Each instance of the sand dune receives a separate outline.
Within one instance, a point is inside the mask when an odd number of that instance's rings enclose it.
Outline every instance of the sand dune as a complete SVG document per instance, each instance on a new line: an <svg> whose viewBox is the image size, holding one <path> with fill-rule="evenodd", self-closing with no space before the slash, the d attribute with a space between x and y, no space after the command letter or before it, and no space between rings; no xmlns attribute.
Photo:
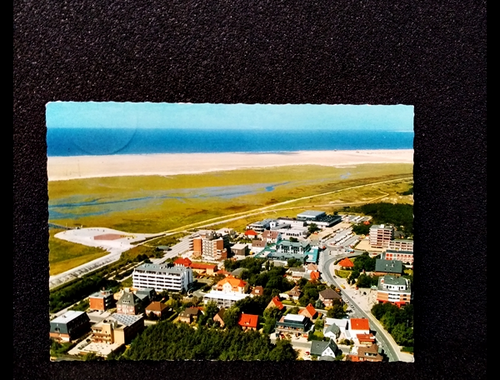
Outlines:
<svg viewBox="0 0 500 380"><path fill-rule="evenodd" d="M49 181L65 180L83 178L119 176L156 175L168 175L198 173L256 167L266 167L309 164L329 166L345 166L369 163L413 163L413 149L406 150L373 150L339 151L304 151L277 153L208 153L174 154L119 155L101 156L48 157L47 165Z"/></svg>

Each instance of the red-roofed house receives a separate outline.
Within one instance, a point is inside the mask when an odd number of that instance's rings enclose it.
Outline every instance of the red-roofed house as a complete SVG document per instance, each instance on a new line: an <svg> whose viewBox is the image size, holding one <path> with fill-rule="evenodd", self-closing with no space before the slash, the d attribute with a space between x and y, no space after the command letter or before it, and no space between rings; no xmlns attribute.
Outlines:
<svg viewBox="0 0 500 380"><path fill-rule="evenodd" d="M175 266L176 265L181 265L185 267L190 267L192 263L192 261L188 258L178 258L173 262Z"/></svg>
<svg viewBox="0 0 500 380"><path fill-rule="evenodd" d="M215 288L219 291L222 291L228 293L238 293L242 294L246 292L247 287L247 283L244 281L240 279L238 279L231 275L230 275L225 278L221 280L217 283L217 288Z"/></svg>
<svg viewBox="0 0 500 380"><path fill-rule="evenodd" d="M303 315L308 318L312 320L317 315L317 311L316 310L310 302L305 308L300 310L298 314Z"/></svg>
<svg viewBox="0 0 500 380"><path fill-rule="evenodd" d="M210 275L214 275L217 271L217 265L213 264L212 264L192 263L190 267L194 272L199 273Z"/></svg>
<svg viewBox="0 0 500 380"><path fill-rule="evenodd" d="M179 258L174 261L174 265L179 266L190 267L194 272L204 274L210 275L214 275L217 270L217 265L213 264L205 264L201 263L193 262L188 258Z"/></svg>
<svg viewBox="0 0 500 380"><path fill-rule="evenodd" d="M249 330L247 329L257 330L258 324L258 315L254 315L242 313L239 318L238 323L238 325L242 327L243 330Z"/></svg>
<svg viewBox="0 0 500 380"><path fill-rule="evenodd" d="M348 327L347 331L348 330L352 338L357 338L355 337L359 334L370 334L369 320L365 318L352 318L349 320Z"/></svg>
<svg viewBox="0 0 500 380"><path fill-rule="evenodd" d="M375 337L374 335L370 333L371 334L357 334L356 337L357 342L358 340L359 345L370 346L374 343L375 343Z"/></svg>
<svg viewBox="0 0 500 380"><path fill-rule="evenodd" d="M350 269L354 267L354 263L348 258L347 257L343 259L337 264L342 268L349 269Z"/></svg>
<svg viewBox="0 0 500 380"><path fill-rule="evenodd" d="M310 281L317 281L320 277L320 272L318 271L314 271L309 274L310 278Z"/></svg>
<svg viewBox="0 0 500 380"><path fill-rule="evenodd" d="M249 229L251 230L246 230L244 234L246 236L250 238L254 238L258 236L258 233L253 230Z"/></svg>
<svg viewBox="0 0 500 380"><path fill-rule="evenodd" d="M284 306L280 300L281 299L277 296L275 296L270 302L267 306L266 308L276 307L280 310L281 310L285 307Z"/></svg>

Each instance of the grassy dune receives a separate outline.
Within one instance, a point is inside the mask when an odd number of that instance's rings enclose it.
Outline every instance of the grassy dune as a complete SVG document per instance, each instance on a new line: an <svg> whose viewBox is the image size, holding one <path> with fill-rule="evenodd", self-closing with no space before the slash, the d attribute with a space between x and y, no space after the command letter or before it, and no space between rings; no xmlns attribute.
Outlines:
<svg viewBox="0 0 500 380"><path fill-rule="evenodd" d="M413 164L365 164L340 168L310 165L266 168L247 169L200 174L160 176L111 177L57 181L49 181L49 206L62 214L71 208L71 218L51 217L51 222L70 226L75 225L108 227L129 232L156 233L215 218L255 209L303 197L330 192L334 193L279 206L254 217L247 217L228 223L222 223L214 227L226 226L241 229L251 222L267 217L294 216L302 210L318 206L329 213L340 210L347 204L367 203L375 199L379 201L391 198L393 202L411 202L411 197L400 197L398 193L409 189ZM51 275L104 255L104 251L54 239L52 229L49 240L50 247L49 260L51 267ZM372 183L399 179L405 180L368 186L362 186ZM229 189L231 194L223 194ZM80 206L67 208L76 204Z"/></svg>
<svg viewBox="0 0 500 380"><path fill-rule="evenodd" d="M54 217L51 222L90 226L104 226L130 232L157 232L167 230L199 221L269 205L305 196L328 192L367 183L412 176L412 164L372 164L345 168L340 168L317 166L296 166L228 171L204 174L182 175L164 177L158 176L112 177L49 182L49 205L54 206L61 204L96 201L94 204L80 206L72 210L73 216L71 220ZM217 195L212 188L226 188L236 186L253 193L227 198ZM369 199L376 193L376 189L367 189L368 193L353 192L345 195L340 201L353 202L363 197ZM91 215L85 214L102 212L109 204L120 205L122 202L125 207L113 207L109 212ZM274 185L274 190L266 192L266 186ZM253 192L246 187L252 186Z"/></svg>

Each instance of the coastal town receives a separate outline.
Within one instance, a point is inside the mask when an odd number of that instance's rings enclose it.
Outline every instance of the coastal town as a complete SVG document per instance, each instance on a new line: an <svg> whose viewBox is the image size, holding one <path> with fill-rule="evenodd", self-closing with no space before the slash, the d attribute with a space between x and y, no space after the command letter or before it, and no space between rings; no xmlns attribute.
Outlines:
<svg viewBox="0 0 500 380"><path fill-rule="evenodd" d="M56 299L51 297L50 332L52 361L69 360L200 360L318 360L364 362L413 361L413 228L390 221L376 224L370 213L335 212L331 214L313 207L301 211L292 217L286 216L253 221L240 231L230 228L192 230L171 246L157 245L153 254L140 256L136 261L125 262L103 277L87 275L89 287L81 285L84 275L67 282L75 283L72 299L56 304ZM118 247L145 241L153 247L156 235L137 237L115 230L100 228L73 228L63 232L97 244L108 244ZM381 205L380 207L411 206L407 205ZM93 292L84 292L93 287Z"/></svg>

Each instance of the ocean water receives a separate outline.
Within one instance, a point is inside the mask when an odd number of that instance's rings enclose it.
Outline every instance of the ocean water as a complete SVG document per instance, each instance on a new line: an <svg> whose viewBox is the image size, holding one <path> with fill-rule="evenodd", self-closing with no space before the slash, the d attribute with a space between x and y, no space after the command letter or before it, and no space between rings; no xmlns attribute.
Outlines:
<svg viewBox="0 0 500 380"><path fill-rule="evenodd" d="M47 133L47 156L115 155L120 154L186 153L207 153L240 152L254 153L277 152L283 153L297 151L332 150L367 150L390 149L413 149L413 132L378 131L371 130L365 131L339 130L332 131L316 130L287 131L265 130L213 130L209 131L189 129L137 129L115 128L111 129L71 128L50 128Z"/></svg>

